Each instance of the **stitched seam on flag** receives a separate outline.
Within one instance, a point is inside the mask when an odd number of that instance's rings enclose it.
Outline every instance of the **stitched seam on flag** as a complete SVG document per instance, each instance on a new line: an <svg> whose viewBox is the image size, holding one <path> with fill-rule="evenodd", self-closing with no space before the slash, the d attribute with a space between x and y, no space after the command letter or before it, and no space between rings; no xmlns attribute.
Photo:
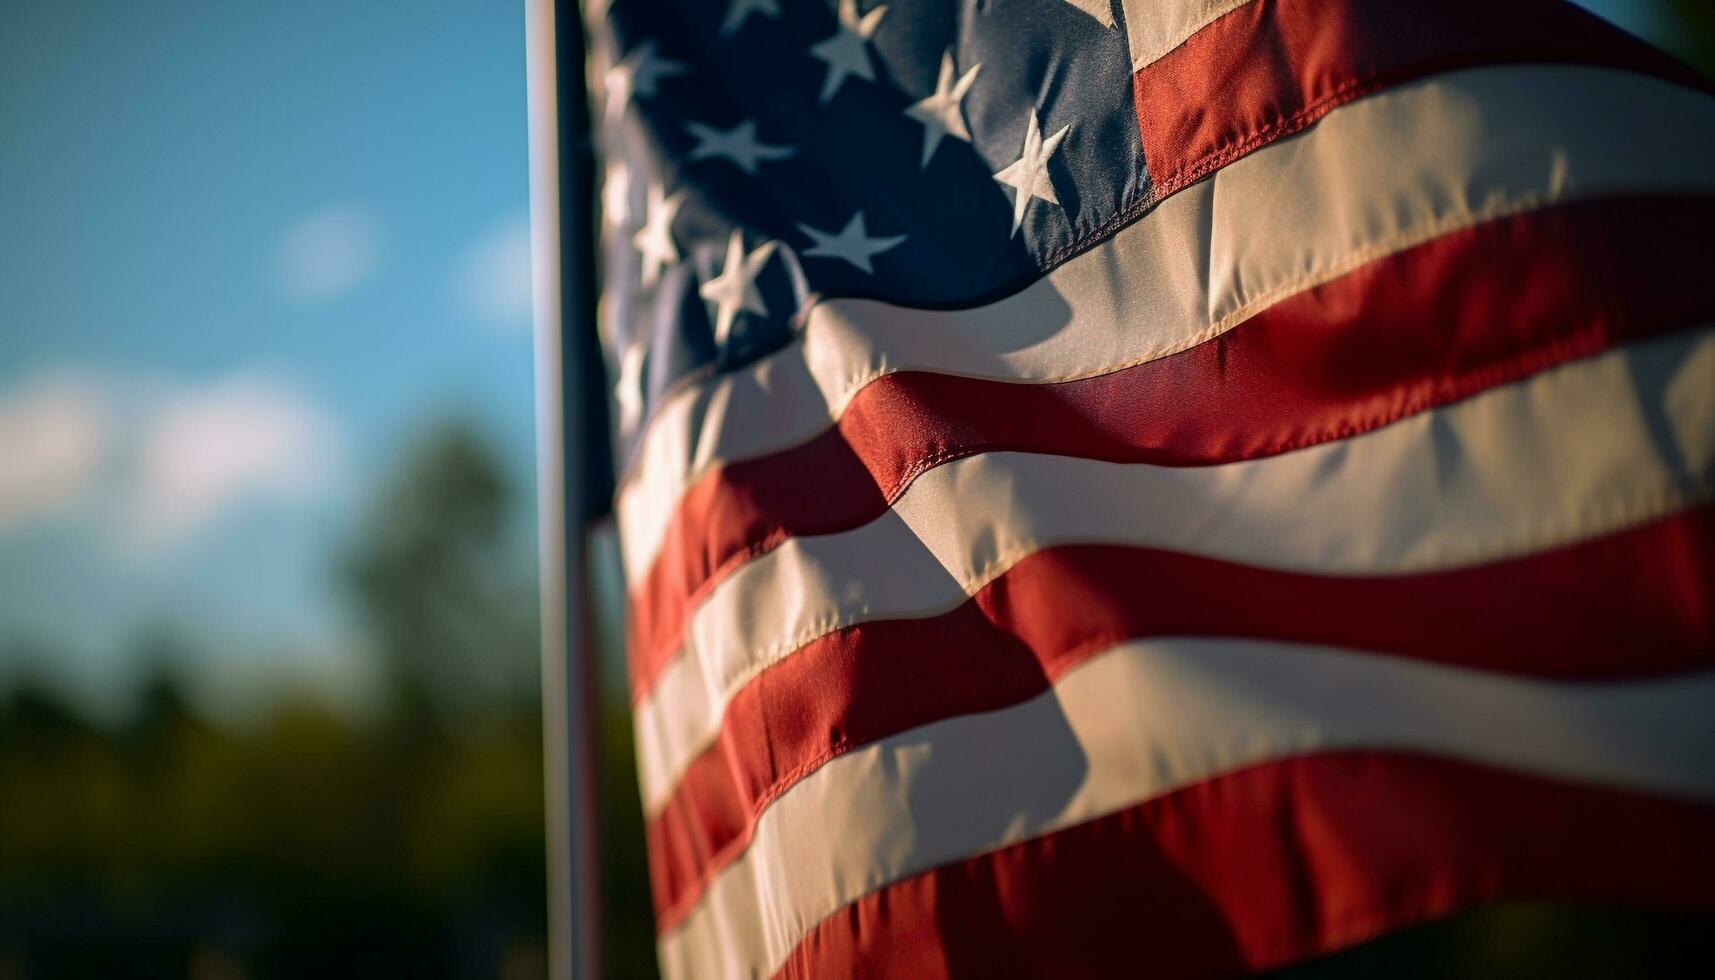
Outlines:
<svg viewBox="0 0 1715 980"><path fill-rule="evenodd" d="M1486 52L1478 51L1459 56L1433 59L1351 80L1287 116L1266 124L1248 136L1233 137L1155 182L1152 189L1162 200L1241 157L1309 126L1335 108L1407 81L1427 79L1437 74L1501 63L1516 65L1537 64L1562 64L1576 66L1608 67L1608 63L1597 59L1513 56L1510 60L1495 57L1505 52ZM1662 78L1653 74L1646 77Z"/></svg>
<svg viewBox="0 0 1715 980"><path fill-rule="evenodd" d="M1488 553L1454 567L1474 568L1513 555L1546 550L1576 541L1622 530L1665 514L1707 502L1715 488L1708 474L1689 475L1599 501L1568 520L1553 518L1536 521L1513 549L1491 548ZM674 774L675 782L682 777L689 764L716 742L725 725L727 710L736 692L810 642L838 631L878 620L870 618L868 608L821 618L792 638L768 647L760 659L729 675L720 675L723 692L721 723L700 742ZM957 609L1023 559L1057 545L1024 544L996 556L972 573L964 595L950 604L908 616L880 617L884 619L930 619ZM812 769L844 751L843 736L839 750L817 758ZM792 781L806 773L807 766L795 767ZM752 815L751 823L767 807L760 804ZM765 797L770 801L778 796L778 789ZM1409 568L1396 574L1410 574Z"/></svg>
<svg viewBox="0 0 1715 980"><path fill-rule="evenodd" d="M912 309L954 311L977 309L1003 301L1025 291L1044 279L1061 265L1112 237L1171 195L1157 193L1154 183L1126 192L1127 197L1107 220L1074 236L1065 243L1041 253L1035 275L1020 285L986 294L974 301L953 305L926 305L907 307ZM646 434L660 409L698 385L716 382L741 370L755 369L767 361L782 357L794 347L802 347L807 331L799 329L793 332L786 346L732 372L721 372L717 361L706 363L684 373L665 388L657 403L657 408L642 419L640 431ZM800 313L806 323L811 310L832 301L849 299L885 302L860 295L834 295L818 294L813 305ZM635 451L617 478L617 486L623 488L634 479L642 454ZM1147 169L1140 169L1137 176L1148 179Z"/></svg>
<svg viewBox="0 0 1715 980"><path fill-rule="evenodd" d="M1309 270L1268 288L1194 334L1092 372L1076 372L1023 379L1014 379L962 374L916 365L898 364L868 367L839 379L840 396L829 403L834 413L829 428L835 428L854 398L868 385L888 375L916 372L1019 384L1052 385L1101 377L1180 353L1224 334L1268 306L1342 276L1364 264L1410 248L1448 233L1545 207L1559 201L1553 194L1524 194L1513 200L1494 203L1477 211L1451 214L1405 234L1396 234L1349 253L1322 268ZM730 464L764 456L718 461L695 470L683 483L681 491ZM766 455L783 455L800 449L825 435L825 429L805 439ZM727 561L715 567L725 569Z"/></svg>
<svg viewBox="0 0 1715 980"><path fill-rule="evenodd" d="M1689 477L1677 482L1685 486L1671 486L1642 491L1589 515L1584 522L1572 522L1564 536L1566 542L1610 533L1678 509L1682 509L1702 503L1711 495L1708 478ZM838 631L890 618L871 619L867 608L818 620L795 637L771 646L760 661L722 680L728 696L723 700L722 721L734 693L811 642ZM1054 548L1037 544L1011 549L982 566L972 575L965 595L947 605L899 618L928 619L954 611L1024 558ZM1558 521L1538 522L1531 540L1515 550L1521 554L1558 546L1558 542L1544 545L1539 538L1548 537ZM1475 567L1497 560L1504 560L1504 556L1488 555L1456 567L1463 568ZM716 742L721 728L717 727L713 736L700 743L703 750ZM815 764L820 765L839 753L835 751ZM694 759L700 750L688 754Z"/></svg>
<svg viewBox="0 0 1715 980"><path fill-rule="evenodd" d="M1556 194L1537 192L1490 204L1477 210L1446 215L1406 233L1392 235L1348 254L1319 269L1305 271L1261 292L1193 335L1094 372L1016 381L976 377L1010 383L1049 385L1101 377L1177 354L1219 337L1273 304L1338 278L1369 262L1400 252L1446 234L1551 206L1561 200ZM770 552L793 536L777 528L713 566L704 580L686 596L681 638L697 608L738 568ZM829 427L835 429L854 397L872 382L889 375L916 371L959 377L955 373L902 365L894 365L850 375L843 396L837 403L829 401L835 414ZM945 459L916 467L892 491L889 507L926 471L962 455L950 455ZM729 464L743 461L735 459L704 467L686 479L676 493L675 510L687 489ZM658 676L675 657L669 655L650 673L646 684L634 685L632 700L634 704L644 701ZM803 441L769 455L788 453L802 448L829 431L825 429ZM653 560L659 562L665 540Z"/></svg>
<svg viewBox="0 0 1715 980"><path fill-rule="evenodd" d="M1295 445L1290 442L1281 443L1281 452L1318 445L1359 434L1366 434L1393 422L1398 421L1409 415L1418 414L1430 409L1454 405L1482 393L1482 389L1441 404L1427 404L1420 398L1413 403L1416 408L1401 412L1384 412L1371 415L1364 424L1349 425L1338 430L1340 434L1332 438L1313 441ZM1536 351L1527 351L1498 363L1493 370L1482 372L1488 378L1514 371L1523 372L1513 381L1522 381L1528 379L1532 374L1539 373L1541 369L1532 369L1529 364L1541 362ZM934 466L927 465L920 468L911 480L903 481L899 492L902 496L907 484ZM791 537L783 532L775 532L768 537L785 539ZM963 454L964 456L979 455L983 452L1005 450L982 450ZM1552 365L1556 367L1576 362L1573 359ZM1575 343L1577 338L1574 336L1567 339L1568 344ZM721 568L738 563L728 561L722 564ZM890 506L898 501L896 497L888 502ZM699 594L706 589L698 589ZM938 456L951 454L935 454ZM1576 358L1580 360L1588 358ZM834 628L840 628L837 624Z"/></svg>
<svg viewBox="0 0 1715 980"><path fill-rule="evenodd" d="M967 856L937 864L868 888L808 925L780 962L784 963L824 920L871 895L947 867L955 866L1120 814L1174 794L1237 773L1298 759L1354 753L1416 756L1422 758L1461 761L1502 772L1520 772L1514 768L1468 760L1436 750L1418 750L1376 745L1367 747L1315 748L1253 763L1226 772L1210 775L1073 823L1055 827ZM1420 900L1432 917L1453 908L1503 897L1531 898L1530 891L1505 892L1493 867L1484 863L1453 883L1441 882L1449 892L1450 905L1443 909L1432 899L1424 901L1422 896L1435 888L1434 883L1423 879L1401 898L1385 901L1382 909L1329 918L1332 945L1307 948L1306 954L1326 953L1374 934L1361 932L1354 936L1349 931L1353 925L1372 917L1383 926L1410 924L1393 920L1392 916ZM1277 955L1284 950L1289 956L1304 940L1302 928L1298 940L1290 938L1260 947ZM1552 774L1521 773L1533 778L1576 785L1581 782ZM658 939L671 939L663 933Z"/></svg>
<svg viewBox="0 0 1715 980"><path fill-rule="evenodd" d="M789 776L777 780L748 808L744 830L734 838L715 850L696 875L697 889L682 894L679 899L657 916L658 939L665 939L688 921L689 915L708 893L721 873L745 851L753 840L759 819L769 807L814 770L855 748L867 748L885 740L855 744L842 735L830 749L817 755L814 759L794 768ZM1046 835L1062 831L1133 808L1148 799L1123 804L1112 809L1094 813L1075 823L1062 826L1048 825L1031 829L1025 837L1003 843L982 854L997 851ZM1093 658L1089 653L1089 643L1081 643L1072 649L1078 652L1052 676L1048 687L1034 693L1033 697L1052 689L1065 675L1085 665ZM880 884L842 901L842 908L870 894L934 869L928 868ZM1633 494L1630 498L1657 497L1667 500L1680 496L1670 487L1657 494ZM1116 648L1135 638L1127 635L1116 635L1107 640L1108 649ZM1700 479L1692 482L1698 485L1694 495L1709 498L1709 480ZM934 724L973 713L964 712L937 719ZM1684 507L1690 505L1682 500L1679 504L1669 503L1668 507ZM1185 785L1189 786L1218 777L1218 774ZM1014 707L1021 702L1012 703L1005 707ZM805 935L814 929L813 923Z"/></svg>
<svg viewBox="0 0 1715 980"><path fill-rule="evenodd" d="M1228 140L1155 183L1161 200L1211 172L1264 145L1304 128L1338 106L1379 90L1387 86L1387 76L1378 74L1365 79L1351 81L1288 116L1267 124L1250 135Z"/></svg>
<svg viewBox="0 0 1715 980"><path fill-rule="evenodd" d="M772 780L765 791L746 807L745 830L714 851L698 873L699 888L685 893L657 918L661 922L674 922L672 928L698 903L720 872L748 847L753 838L758 818L777 800L811 773L853 749L871 746L875 741L854 742L842 734L827 748ZM1134 638L1127 631L1110 629L1099 632L1068 648L1064 660L1052 674L1046 675L1050 686L1095 655L1121 645ZM1006 702L1009 708L1042 693L1045 687L1025 691L1023 698Z"/></svg>
<svg viewBox="0 0 1715 980"><path fill-rule="evenodd" d="M1544 543L1544 539L1574 540L1607 533L1667 511L1699 502L1710 490L1707 476L1687 475L1657 487L1644 489L1585 510L1569 522L1551 518L1529 525L1532 532L1519 538L1515 547L1504 550L1493 547L1454 567L1469 568L1500 560L1507 556L1555 547L1559 542ZM805 629L800 635L770 646L768 664L726 679L728 686L739 686L811 641L829 633L867 622L867 610L827 618L833 625L828 629ZM1038 542L1020 545L999 554L972 572L966 594L939 612L952 611L970 598L970 589L984 587L1027 556L1050 547ZM1391 574L1410 574L1415 570L1407 565ZM938 613L932 612L900 618L930 618ZM1551 534L1564 524L1564 535Z"/></svg>
<svg viewBox="0 0 1715 980"><path fill-rule="evenodd" d="M1180 48L1215 21L1257 0L1203 0L1194 16L1193 26L1176 39L1163 44L1157 44L1154 49L1133 59L1132 68L1133 73L1159 61Z"/></svg>
<svg viewBox="0 0 1715 980"><path fill-rule="evenodd" d="M1185 166L1165 181L1151 181L1115 211L1108 220L1058 247L1042 253L1036 275L1023 284L967 304L920 307L924 309L970 310L1005 300L1042 281L1059 266L1107 240L1175 194L1235 160L1277 139L1265 139L1259 134L1246 139L1250 146L1228 143L1201 159L1195 175L1187 175ZM1363 82L1371 90L1351 93L1336 92L1299 111L1295 116L1315 111L1322 115L1380 89L1442 73L1480 65L1496 64L1495 59L1474 58L1463 61L1452 59L1429 70L1406 73L1399 78L1388 72ZM642 421L637 446L643 447L660 411L697 386L713 383L736 372L721 372L713 361L683 375L668 386ZM635 450L615 474L615 499L636 480L644 453ZM795 330L785 347L740 370L748 370L804 344L805 330ZM1576 66L1604 67L1600 61L1514 61L1514 65L1561 63ZM683 490L711 467L705 466L690 472L679 489ZM1648 73L1649 78L1684 86L1686 81ZM819 296L815 305L822 305L843 296ZM1229 158L1215 162L1213 156L1224 152ZM1283 126L1288 120L1280 120L1270 126ZM1146 160L1142 176L1149 178ZM1338 99L1341 105L1323 104Z"/></svg>
<svg viewBox="0 0 1715 980"><path fill-rule="evenodd" d="M1074 237L1064 244L1041 253L1034 275L1016 286L986 294L971 302L959 305L912 307L927 310L972 310L1000 302L1025 291L1044 279L1061 265L1096 247L1145 215L1169 195L1158 195L1153 183L1127 193L1127 197L1109 219ZM803 346L806 330L797 328L781 349L731 372L721 372L717 362L711 362L686 372L669 385L641 421L637 445L641 448L661 410L682 397L696 397L690 392L701 386L713 384L740 371L753 369ZM639 450L632 453L615 476L615 499L635 481L644 453ZM833 300L868 298L860 296L835 296L817 296L814 305L800 314L807 323L810 311ZM1138 174L1147 180L1147 170Z"/></svg>
<svg viewBox="0 0 1715 980"><path fill-rule="evenodd" d="M1534 897L1527 891L1508 891L1490 864L1449 879L1444 872L1436 878L1419 873L1409 888L1381 901L1377 910L1361 910L1288 927L1293 934L1259 947L1261 955L1245 964L1251 969L1275 969L1303 959L1326 955L1393 930L1439 919L1460 909L1502 899ZM1439 753L1392 748L1347 749L1317 749L1248 765L1197 780L1118 809L1049 832L1041 836L1073 830L1227 778L1285 762L1329 756L1382 753L1432 759L1453 758ZM777 980L804 944L829 919L869 896L933 874L942 869L967 865L1041 839L1035 836L946 862L864 891L806 928L771 975ZM1314 934L1321 923L1321 935Z"/></svg>
<svg viewBox="0 0 1715 980"><path fill-rule="evenodd" d="M1310 120L1309 115L1323 115L1339 106L1330 103L1352 101L1386 85L1386 77L1379 75L1367 79L1355 80L1299 110L1295 115L1278 120L1248 137L1237 137L1211 150L1191 164L1184 165L1165 179L1153 180L1120 205L1108 220L1056 247L1040 254L1037 276L1017 289L1001 294L975 306L996 302L1029 288L1066 261L1108 239L1170 197L1215 170L1285 134L1282 130L1303 128ZM682 392L704 382L715 381L724 375L713 361L683 375L665 391L657 404L664 406ZM1228 9L1205 22L1154 61L1181 47L1212 21L1233 11ZM622 488L631 482L641 453L636 453L617 483ZM801 329L791 336L791 345L801 345L806 334ZM642 430L647 433L655 412L643 420ZM817 305L843 297L825 296L817 298ZM1235 10L1256 0L1242 0L1231 9ZM1226 0L1209 0L1205 7L1213 7ZM1148 180L1147 159L1140 174ZM782 356L784 349L769 357ZM1357 91L1362 86L1370 91Z"/></svg>
<svg viewBox="0 0 1715 980"><path fill-rule="evenodd" d="M1155 184L1151 183L1125 192L1127 197L1107 220L1073 237L1064 244L1041 253L1034 276L1016 286L985 294L973 301L957 305L913 307L931 310L972 310L1000 302L1025 291L1044 279L1061 265L1113 237L1134 221L1140 219L1170 195L1158 193ZM664 390L653 411L648 412L640 424L639 447L646 438L659 411L698 386L715 383L734 372L721 372L715 361L684 373ZM636 479L643 452L634 452L616 475L615 498ZM803 346L806 330L798 329L793 332L786 346L739 370L750 370L769 360L783 357L790 349ZM814 304L799 315L807 322L810 311L833 300L866 298L861 296L817 295ZM1146 162L1136 175L1148 180Z"/></svg>
<svg viewBox="0 0 1715 980"><path fill-rule="evenodd" d="M1291 114L1264 125L1249 136L1234 136L1154 183L1152 190L1160 201L1207 174L1255 150L1311 125L1336 107L1408 81L1428 80L1431 76L1465 69L1502 64L1517 66L1554 64L1612 68L1683 85L1687 82L1624 66L1594 55L1520 53L1505 46L1428 59L1349 80ZM1200 33L1213 19L1197 29Z"/></svg>
<svg viewBox="0 0 1715 980"><path fill-rule="evenodd" d="M1597 323L1465 374L1456 385L1417 384L1418 391L1394 407L1371 415L1349 418L1338 424L1312 432L1305 432L1260 445L1253 454L1243 457L1244 461L1263 459L1372 432L1410 416L1457 404L1506 383L1522 381L1551 368L1583 360L1611 349L1605 343L1609 329ZM883 493L890 508L918 477L941 464L985 453L1021 451L1003 443L940 451L924 457ZM1444 394L1450 386L1458 394ZM1106 457L1094 456L1081 458L1102 459Z"/></svg>
<svg viewBox="0 0 1715 980"><path fill-rule="evenodd" d="M855 396L870 383L887 375L912 371L1021 384L1054 384L1100 377L1181 352L1225 333L1263 308L1294 294L1339 277L1360 265L1409 248L1448 233L1550 206L1562 200L1560 195L1540 191L1490 203L1478 209L1445 215L1407 233L1391 235L1345 255L1324 267L1303 272L1261 292L1192 335L1095 370L1024 378L1005 378L961 373L928 366L898 363L885 366L872 365L838 380L839 395L828 400L830 428L836 425ZM677 497L710 473L729 464L762 457L739 457L714 461L688 470L675 491ZM825 428L797 442L764 455L774 455L799 449L823 435ZM620 493L629 488L634 472L621 485ZM1623 197L1632 195L1617 193L1599 197Z"/></svg>
<svg viewBox="0 0 1715 980"><path fill-rule="evenodd" d="M1467 895L1458 896L1442 882L1421 881L1411 892L1383 902L1384 908L1374 911L1362 910L1329 919L1317 919L1325 925L1327 944L1311 933L1315 926L1295 925L1292 929L1298 936L1285 937L1262 947L1262 956L1245 964L1252 969L1272 969L1299 959L1330 953L1395 928L1434 920L1461 908L1501 898L1504 894L1490 869L1472 873ZM940 864L865 892L812 924L792 947L782 967L824 922L843 910L873 894L935 873L941 869L981 860L1037 839L1031 838ZM1202 779L1109 813L1051 832L1070 831L1148 804L1180 792L1190 791L1217 780L1285 761L1342 753L1338 750L1317 750L1242 768ZM1418 755L1437 757L1429 753L1408 753Z"/></svg>
<svg viewBox="0 0 1715 980"><path fill-rule="evenodd" d="M1403 234L1395 234L1332 260L1325 266L1293 275L1272 287L1268 287L1190 336L1165 344L1096 370L1019 378L1005 378L961 373L917 365L900 364L873 368L850 375L837 405L838 416L831 420L836 425L853 399L867 384L887 375L914 371L1006 383L1048 385L1101 377L1180 353L1224 334L1264 309L1286 298L1327 283L1367 263L1397 253L1449 233L1534 210L1540 210L1561 200L1558 194L1535 192L1473 210L1441 217ZM687 484L728 463L746 461L735 459L704 467ZM768 456L798 449L824 434L820 433Z"/></svg>

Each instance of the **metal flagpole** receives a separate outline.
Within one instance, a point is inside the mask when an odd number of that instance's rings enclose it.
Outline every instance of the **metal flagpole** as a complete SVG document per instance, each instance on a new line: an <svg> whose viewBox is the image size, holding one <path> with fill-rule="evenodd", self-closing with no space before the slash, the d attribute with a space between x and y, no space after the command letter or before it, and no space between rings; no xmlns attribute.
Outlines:
<svg viewBox="0 0 1715 980"><path fill-rule="evenodd" d="M599 975L599 853L597 845L599 735L595 657L589 630L586 546L588 521L597 508L585 470L603 446L604 416L591 394L605 391L594 322L593 185L582 20L574 0L525 0L528 90L541 609L542 691L546 798L550 977L556 980L585 980Z"/></svg>

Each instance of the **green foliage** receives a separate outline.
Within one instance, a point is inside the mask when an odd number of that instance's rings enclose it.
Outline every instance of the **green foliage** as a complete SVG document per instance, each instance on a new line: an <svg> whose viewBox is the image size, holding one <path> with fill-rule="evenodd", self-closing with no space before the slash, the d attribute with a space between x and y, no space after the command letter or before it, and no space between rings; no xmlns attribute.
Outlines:
<svg viewBox="0 0 1715 980"><path fill-rule="evenodd" d="M185 672L196 659L178 636L160 630L140 636L133 659L144 666L129 721L108 727L90 723L46 687L17 679L0 696L0 978L43 977L533 977L545 972L546 882L534 553L518 532L519 502L496 456L473 429L450 423L430 432L383 487L333 569L367 634L362 654L374 656L386 683L387 709L367 721L305 697L285 698L239 730L200 718L183 693ZM610 685L616 696L603 718L603 823L606 973L617 978L654 977L653 925L624 685ZM28 659L51 664L45 650Z"/></svg>
<svg viewBox="0 0 1715 980"><path fill-rule="evenodd" d="M536 709L538 682L535 570L531 553L515 538L516 498L495 453L467 426L450 423L439 427L380 492L343 563L342 578L383 662L398 710L413 724L437 723L453 730L479 721L483 714L505 714Z"/></svg>
<svg viewBox="0 0 1715 980"><path fill-rule="evenodd" d="M1655 4L1664 23L1663 35L1654 39L1668 50L1709 76L1715 79L1715 3L1710 0L1658 0Z"/></svg>
<svg viewBox="0 0 1715 980"><path fill-rule="evenodd" d="M42 686L19 680L0 699L0 976L298 976L523 977L542 973L545 912L541 733L538 718L533 554L514 534L517 505L497 458L470 429L450 424L428 435L381 493L336 570L368 634L362 655L375 655L388 684L389 709L369 722L303 697L284 699L240 730L199 718L181 691L189 653L175 637L155 632L140 638L134 658L146 666L131 717L124 725L93 726Z"/></svg>
<svg viewBox="0 0 1715 980"><path fill-rule="evenodd" d="M126 733L108 732L71 722L31 691L16 691L0 714L0 947L12 943L27 975L183 975L191 956L214 949L254 969L253 976L300 975L299 967L325 966L340 974L366 961L386 975L485 976L489 969L459 969L460 941L488 947L474 953L490 962L540 944L542 934L540 744L533 722L487 732L478 740L417 745L395 737L387 728L366 728L313 702L284 703L261 725L243 732L223 731L182 712L149 712ZM473 916L497 919L474 939L460 937L460 921Z"/></svg>

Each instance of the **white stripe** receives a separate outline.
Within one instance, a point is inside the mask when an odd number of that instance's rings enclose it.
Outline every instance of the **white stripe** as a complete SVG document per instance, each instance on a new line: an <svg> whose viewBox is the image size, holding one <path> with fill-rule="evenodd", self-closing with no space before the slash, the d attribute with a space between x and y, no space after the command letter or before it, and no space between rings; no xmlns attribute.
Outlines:
<svg viewBox="0 0 1715 980"><path fill-rule="evenodd" d="M647 813L658 813L686 765L714 739L725 704L744 683L814 637L855 622L936 615L954 607L1026 555L1053 545L1097 542L1146 546L1284 570L1345 575L1399 574L1445 569L1535 552L1663 516L1709 494L1715 475L1715 331L1658 339L1567 365L1359 436L1273 457L1208 467L1161 467L1017 453L986 454L946 464L921 476L888 514L851 532L793 539L725 579L693 617L684 648L635 711L640 778Z"/></svg>
<svg viewBox="0 0 1715 980"><path fill-rule="evenodd" d="M1206 639L1170 639L1121 645L1069 672L1051 691L1016 707L934 723L830 762L785 794L761 817L750 849L721 873L688 920L659 942L666 976L767 975L817 921L870 891L928 868L1101 817L1223 772L1324 749L1379 748L1431 753L1544 776L1702 800L1715 800L1715 673L1646 682L1587 684L1518 679L1389 657L1306 646Z"/></svg>
<svg viewBox="0 0 1715 980"><path fill-rule="evenodd" d="M1407 85L1335 110L1307 132L1246 157L1164 202L1157 210L1013 296L982 308L959 311L915 311L869 301L835 301L815 307L801 342L747 369L683 390L665 402L648 428L617 505L629 583L640 583L659 550L667 524L688 483L720 461L753 457L793 446L823 431L862 386L883 373L911 369L1015 380L1046 381L1087 377L1174 353L1211 337L1288 294L1336 277L1360 264L1481 221L1562 200L1625 191L1715 191L1715 99L1657 80L1603 69L1533 66L1472 70Z"/></svg>
<svg viewBox="0 0 1715 980"><path fill-rule="evenodd" d="M1112 28L1115 24L1112 8L1112 0L1065 0L1071 5L1095 19L1105 27Z"/></svg>
<svg viewBox="0 0 1715 980"><path fill-rule="evenodd" d="M1246 4L1252 0L1122 0L1122 7L1134 72L1165 56L1205 26L1225 14Z"/></svg>

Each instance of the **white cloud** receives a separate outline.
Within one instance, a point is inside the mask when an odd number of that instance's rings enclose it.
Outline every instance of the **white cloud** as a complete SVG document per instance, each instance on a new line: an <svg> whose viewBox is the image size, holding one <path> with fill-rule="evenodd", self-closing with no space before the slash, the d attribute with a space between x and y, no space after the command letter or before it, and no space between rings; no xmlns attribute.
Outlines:
<svg viewBox="0 0 1715 980"><path fill-rule="evenodd" d="M111 441L107 407L93 385L68 377L38 379L10 397L0 398L0 531L12 525L64 511L80 501L95 478Z"/></svg>
<svg viewBox="0 0 1715 980"><path fill-rule="evenodd" d="M0 533L55 517L84 518L121 553L143 557L162 554L241 509L258 503L305 503L331 487L343 462L339 429L309 397L283 379L249 372L198 385L165 386L141 380L52 375L29 381L9 395L0 395Z"/></svg>
<svg viewBox="0 0 1715 980"><path fill-rule="evenodd" d="M366 209L349 205L323 208L304 217L283 236L275 257L275 271L281 286L290 297L304 302L319 303L334 300L350 292L370 276L379 262L382 238L378 221Z"/></svg>
<svg viewBox="0 0 1715 980"><path fill-rule="evenodd" d="M524 215L515 215L493 228L467 251L459 263L458 287L460 302L471 315L500 326L528 329L532 307L531 284L531 248L529 219Z"/></svg>
<svg viewBox="0 0 1715 980"><path fill-rule="evenodd" d="M294 388L278 380L253 375L226 380L206 387L185 390L169 395L153 414L138 443L128 520L134 542L151 548L172 544L213 523L242 504L261 501L302 502L328 486L339 455L336 429L315 405Z"/></svg>

